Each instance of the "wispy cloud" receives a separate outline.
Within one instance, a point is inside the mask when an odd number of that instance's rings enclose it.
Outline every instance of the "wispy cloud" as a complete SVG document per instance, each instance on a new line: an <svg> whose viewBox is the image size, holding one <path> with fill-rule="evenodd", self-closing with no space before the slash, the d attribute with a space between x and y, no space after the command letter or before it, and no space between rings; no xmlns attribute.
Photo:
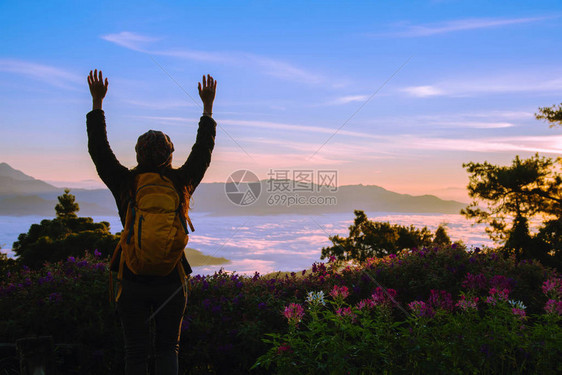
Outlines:
<svg viewBox="0 0 562 375"><path fill-rule="evenodd" d="M243 67L248 66L254 66L264 74L286 80L297 81L309 84L319 84L329 82L326 78L318 74L296 66L288 62L250 53L242 52L212 52L185 48L163 49L159 49L152 47L155 42L162 39L125 31L118 33L104 35L100 37L105 40L135 51L153 55L173 57L187 60L226 64Z"/></svg>
<svg viewBox="0 0 562 375"><path fill-rule="evenodd" d="M267 121L251 120L221 119L219 123L226 125L241 126L277 130L314 133L333 134L336 129L328 127L283 123ZM197 121L195 118L175 117L155 116L134 116L138 118L144 118L158 121L175 123L179 122L183 123ZM361 138L384 139L384 137L379 135L345 130L341 130L337 134L352 136Z"/></svg>
<svg viewBox="0 0 562 375"><path fill-rule="evenodd" d="M520 24L524 24L536 22L559 17L555 16L544 16L542 17L512 18L473 18L447 21L435 23L416 25L405 24L401 25L401 29L396 31L380 34L377 35L384 36L409 37L423 37L454 32L472 30L492 28Z"/></svg>
<svg viewBox="0 0 562 375"><path fill-rule="evenodd" d="M440 138L418 137L402 137L400 142L408 145L412 148L428 150L483 152L539 152L557 154L562 154L562 136L538 136L534 137L524 136L516 136L512 137L498 137L474 139Z"/></svg>
<svg viewBox="0 0 562 375"><path fill-rule="evenodd" d="M327 102L326 105L341 105L350 103L355 102L362 102L366 101L369 97L369 95L350 95L346 96L340 97Z"/></svg>
<svg viewBox="0 0 562 375"><path fill-rule="evenodd" d="M105 40L116 44L123 47L134 50L144 52L145 47L153 42L160 40L160 38L158 38L142 35L135 33L124 31L119 33L113 34L107 34L100 37Z"/></svg>
<svg viewBox="0 0 562 375"><path fill-rule="evenodd" d="M465 128L482 129L486 129L509 128L515 126L513 123L507 122L493 122L471 121L435 121L430 124L437 127L456 128Z"/></svg>
<svg viewBox="0 0 562 375"><path fill-rule="evenodd" d="M418 97L428 97L435 96L444 95L444 91L441 89L435 86L413 86L409 87L406 87L401 90L405 92L411 96Z"/></svg>
<svg viewBox="0 0 562 375"><path fill-rule="evenodd" d="M23 60L13 59L0 59L0 71L17 74L41 81L53 86L66 89L78 90L77 84L85 84L86 78L56 67L52 66L35 63Z"/></svg>
<svg viewBox="0 0 562 375"><path fill-rule="evenodd" d="M161 110L177 108L194 107L195 105L192 101L188 100L151 100L149 101L145 100L125 99L124 101L128 104L135 106L141 107L147 109Z"/></svg>
<svg viewBox="0 0 562 375"><path fill-rule="evenodd" d="M493 94L508 93L531 92L558 92L562 91L562 72L550 72L547 76L553 77L545 79L545 75L538 76L534 76L527 73L519 73L508 75L484 77L475 77L471 79L453 79L446 81L429 85L411 86L402 88L397 90L410 96L422 98L444 96L471 96L479 94Z"/></svg>

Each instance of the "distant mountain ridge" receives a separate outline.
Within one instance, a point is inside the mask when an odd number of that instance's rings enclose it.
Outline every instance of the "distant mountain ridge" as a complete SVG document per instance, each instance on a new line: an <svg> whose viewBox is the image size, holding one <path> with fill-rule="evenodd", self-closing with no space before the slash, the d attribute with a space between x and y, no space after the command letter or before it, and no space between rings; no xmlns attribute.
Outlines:
<svg viewBox="0 0 562 375"><path fill-rule="evenodd" d="M249 215L294 214L317 214L341 212L351 212L356 209L372 212L435 213L458 213L466 204L451 200L444 200L432 195L415 196L393 192L376 185L349 185L339 186L335 192L318 185L312 185L312 192L291 191L285 192L268 192L269 180L261 180L261 193L253 204L240 206L231 202L225 191L228 186L224 183L200 183L189 205L194 212L206 212L213 215L243 216ZM9 216L36 215L55 216L54 206L57 202L56 197L62 194L64 189L56 187L12 168L6 163L0 163L0 215ZM117 212L114 199L110 191L106 189L70 189L80 206L80 216L116 216ZM276 204L276 198L284 197L290 199L300 198L307 204ZM310 199L324 199L324 204L311 204ZM232 184L227 191L232 191Z"/></svg>

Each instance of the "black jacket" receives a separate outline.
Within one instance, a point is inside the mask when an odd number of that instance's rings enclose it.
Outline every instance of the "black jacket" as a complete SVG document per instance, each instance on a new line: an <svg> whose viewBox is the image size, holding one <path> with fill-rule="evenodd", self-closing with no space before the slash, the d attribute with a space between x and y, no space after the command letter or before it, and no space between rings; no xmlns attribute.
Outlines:
<svg viewBox="0 0 562 375"><path fill-rule="evenodd" d="M98 109L92 111L87 114L88 149L99 176L114 196L121 221L124 227L127 210L128 198L133 188L135 173L119 163L110 147L107 137L105 118L103 110ZM170 168L166 174L174 183L178 189L185 187L189 197L201 181L210 163L216 132L216 122L209 116L201 116L195 144L193 146L190 154L185 163L178 169ZM131 275L130 271L124 273Z"/></svg>

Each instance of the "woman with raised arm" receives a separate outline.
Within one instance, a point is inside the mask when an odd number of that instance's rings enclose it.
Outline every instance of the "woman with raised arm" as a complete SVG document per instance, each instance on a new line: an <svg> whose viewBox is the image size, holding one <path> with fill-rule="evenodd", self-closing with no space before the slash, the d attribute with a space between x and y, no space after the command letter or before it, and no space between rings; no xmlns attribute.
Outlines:
<svg viewBox="0 0 562 375"><path fill-rule="evenodd" d="M116 300L125 340L125 374L146 374L148 353L150 344L149 327L154 322L156 328L155 347L155 365L157 374L177 374L181 324L187 302L186 279L191 270L184 257L184 249L187 242L188 225L194 230L187 214L189 199L202 179L210 163L216 132L216 123L211 116L217 83L210 75L204 76L198 87L204 110L199 123L196 141L186 162L179 169L172 168L173 143L167 135L159 131L150 130L139 137L135 149L138 166L130 170L119 163L109 145L102 103L108 88L108 80L97 69L88 75L88 82L93 102L93 109L87 115L88 149L100 177L114 196L123 228L120 241L111 262L112 271L118 271L119 290Z"/></svg>

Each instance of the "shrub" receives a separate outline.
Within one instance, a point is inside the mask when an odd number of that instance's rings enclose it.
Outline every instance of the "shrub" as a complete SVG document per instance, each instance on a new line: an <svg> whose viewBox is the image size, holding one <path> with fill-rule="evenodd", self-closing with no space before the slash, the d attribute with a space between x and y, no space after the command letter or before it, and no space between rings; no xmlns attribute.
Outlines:
<svg viewBox="0 0 562 375"><path fill-rule="evenodd" d="M512 347L518 342L527 353L540 349L543 357L529 356L534 368L548 368L559 353L558 320L556 313L562 309L557 287L556 273L536 262L517 262L477 249L468 251L461 245L413 249L379 259L369 259L359 264L340 265L334 261L313 264L311 270L279 276L246 276L220 271L212 275L192 277L188 305L183 324L179 360L182 374L247 374L260 356L260 366L255 366L251 373L268 374L274 369L283 373L283 361L317 354L336 371L346 360L361 368L388 368L397 373L439 371L438 361L460 367L454 358L464 351L464 341L468 342L466 357L483 359L481 349L493 353L504 349L513 356ZM0 339L7 343L31 335L52 335L56 343L77 344L81 354L76 373L120 373L123 366L123 346L120 326L108 297L108 270L99 252L48 264L37 270L26 268L8 272L0 280ZM502 293L506 288L510 300L520 301L525 306L524 331L515 331L515 318L509 301L490 306L486 302L492 288ZM520 364L525 353L521 352L514 361L494 354L489 358L493 363ZM487 342L483 337L495 329L508 339L505 343ZM418 367L411 367L416 356L423 359ZM318 353L306 348L307 343L315 343ZM292 332L296 341L291 345L286 335ZM541 292L544 282L551 279L545 290L548 296ZM470 311L477 297L478 312ZM507 331L501 331L493 324L504 324ZM513 335L523 334L522 341L516 341ZM336 352L353 342L348 351ZM263 356L269 354L269 370ZM412 316L412 308L419 312L419 317ZM292 317L294 324L288 325L287 317ZM493 368L478 367L485 372Z"/></svg>

